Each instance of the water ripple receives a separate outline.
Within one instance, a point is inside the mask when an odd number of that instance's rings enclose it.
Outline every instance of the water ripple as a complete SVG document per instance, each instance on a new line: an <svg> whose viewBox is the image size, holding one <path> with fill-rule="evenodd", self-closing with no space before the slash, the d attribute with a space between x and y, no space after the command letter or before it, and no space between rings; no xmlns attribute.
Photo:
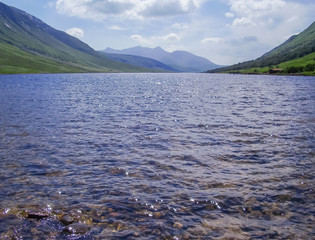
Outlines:
<svg viewBox="0 0 315 240"><path fill-rule="evenodd" d="M315 197L314 188L315 82L313 77L286 77L194 74L56 74L52 75L24 75L0 76L0 224L0 239L40 239L48 237L58 239L221 239L229 238L242 239L264 238L281 239L310 239L314 234Z"/></svg>

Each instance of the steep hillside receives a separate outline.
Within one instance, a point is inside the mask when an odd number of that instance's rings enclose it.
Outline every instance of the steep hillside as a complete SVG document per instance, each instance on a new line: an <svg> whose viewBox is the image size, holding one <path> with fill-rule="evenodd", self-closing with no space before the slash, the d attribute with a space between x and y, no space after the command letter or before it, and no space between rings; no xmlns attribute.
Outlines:
<svg viewBox="0 0 315 240"><path fill-rule="evenodd" d="M270 69L277 68L279 69L281 64L285 62L284 66L294 67L287 61L291 61L299 59L309 55L315 52L315 21L309 27L299 34L291 37L287 41L255 60L249 61L226 67L212 70L208 72L238 72L236 71L246 72L246 68L250 73L253 68L256 72L263 71L257 68L267 68L269 69L264 71L270 71ZM300 67L304 67L307 69L311 68L306 66L311 66L314 62L308 60L304 62L304 64L300 61L299 67L301 72L305 71ZM283 73L290 73L290 69L283 69Z"/></svg>
<svg viewBox="0 0 315 240"><path fill-rule="evenodd" d="M35 17L23 11L13 7L10 7L0 2L0 43L1 47L0 58L0 73L46 72L100 72L123 71L145 71L145 69L113 61L107 58L103 55L95 51L85 43L61 31L56 30Z"/></svg>
<svg viewBox="0 0 315 240"><path fill-rule="evenodd" d="M137 46L137 47L130 48L122 50L117 50L108 48L103 51L107 53L124 54L131 55L140 56L153 59L161 62L171 67L171 68L181 72L202 72L211 69L218 68L219 66L208 60L185 51L180 51L168 52L159 47L153 48L149 48Z"/></svg>
<svg viewBox="0 0 315 240"><path fill-rule="evenodd" d="M285 42L279 46L269 52L265 54L259 59L262 65L274 65L286 61L298 58L300 58L313 52L315 52L315 22L313 22L308 28L299 34L295 35L290 38Z"/></svg>

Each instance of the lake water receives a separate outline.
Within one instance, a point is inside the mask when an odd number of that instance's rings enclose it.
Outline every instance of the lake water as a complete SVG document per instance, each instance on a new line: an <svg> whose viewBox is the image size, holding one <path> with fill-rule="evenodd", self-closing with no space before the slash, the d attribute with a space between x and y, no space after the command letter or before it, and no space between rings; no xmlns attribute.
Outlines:
<svg viewBox="0 0 315 240"><path fill-rule="evenodd" d="M52 75L0 75L0 239L235 239L311 239L315 233L315 177L315 77L257 76L201 74L56 74Z"/></svg>

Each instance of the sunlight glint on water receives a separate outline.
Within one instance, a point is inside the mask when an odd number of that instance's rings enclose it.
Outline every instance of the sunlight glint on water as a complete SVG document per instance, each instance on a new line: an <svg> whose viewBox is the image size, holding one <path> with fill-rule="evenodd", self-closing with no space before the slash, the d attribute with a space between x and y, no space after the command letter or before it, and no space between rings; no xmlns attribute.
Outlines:
<svg viewBox="0 0 315 240"><path fill-rule="evenodd" d="M54 75L26 75L0 76L0 188L0 238L22 236L24 240L48 236L58 239L153 239L180 239L261 238L310 239L314 234L315 198L314 189L315 77L249 76L231 75L194 74L58 74Z"/></svg>

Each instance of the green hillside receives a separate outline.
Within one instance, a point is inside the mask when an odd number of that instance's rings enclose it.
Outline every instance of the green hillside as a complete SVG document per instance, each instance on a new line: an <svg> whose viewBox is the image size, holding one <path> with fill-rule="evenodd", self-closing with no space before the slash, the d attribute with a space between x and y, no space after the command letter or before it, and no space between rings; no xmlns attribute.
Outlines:
<svg viewBox="0 0 315 240"><path fill-rule="evenodd" d="M15 73L68 72L133 72L150 71L147 69L114 61L99 53L81 41L61 31L54 29L35 17L21 10L6 5L0 2L0 73Z"/></svg>
<svg viewBox="0 0 315 240"><path fill-rule="evenodd" d="M315 49L315 22L313 22L308 28L299 34L295 35L290 38L285 42L279 46L268 52L259 58L255 60L245 62L230 66L209 71L207 72L218 72L241 73L269 73L292 74L296 74L315 75L315 55L314 57Z"/></svg>

